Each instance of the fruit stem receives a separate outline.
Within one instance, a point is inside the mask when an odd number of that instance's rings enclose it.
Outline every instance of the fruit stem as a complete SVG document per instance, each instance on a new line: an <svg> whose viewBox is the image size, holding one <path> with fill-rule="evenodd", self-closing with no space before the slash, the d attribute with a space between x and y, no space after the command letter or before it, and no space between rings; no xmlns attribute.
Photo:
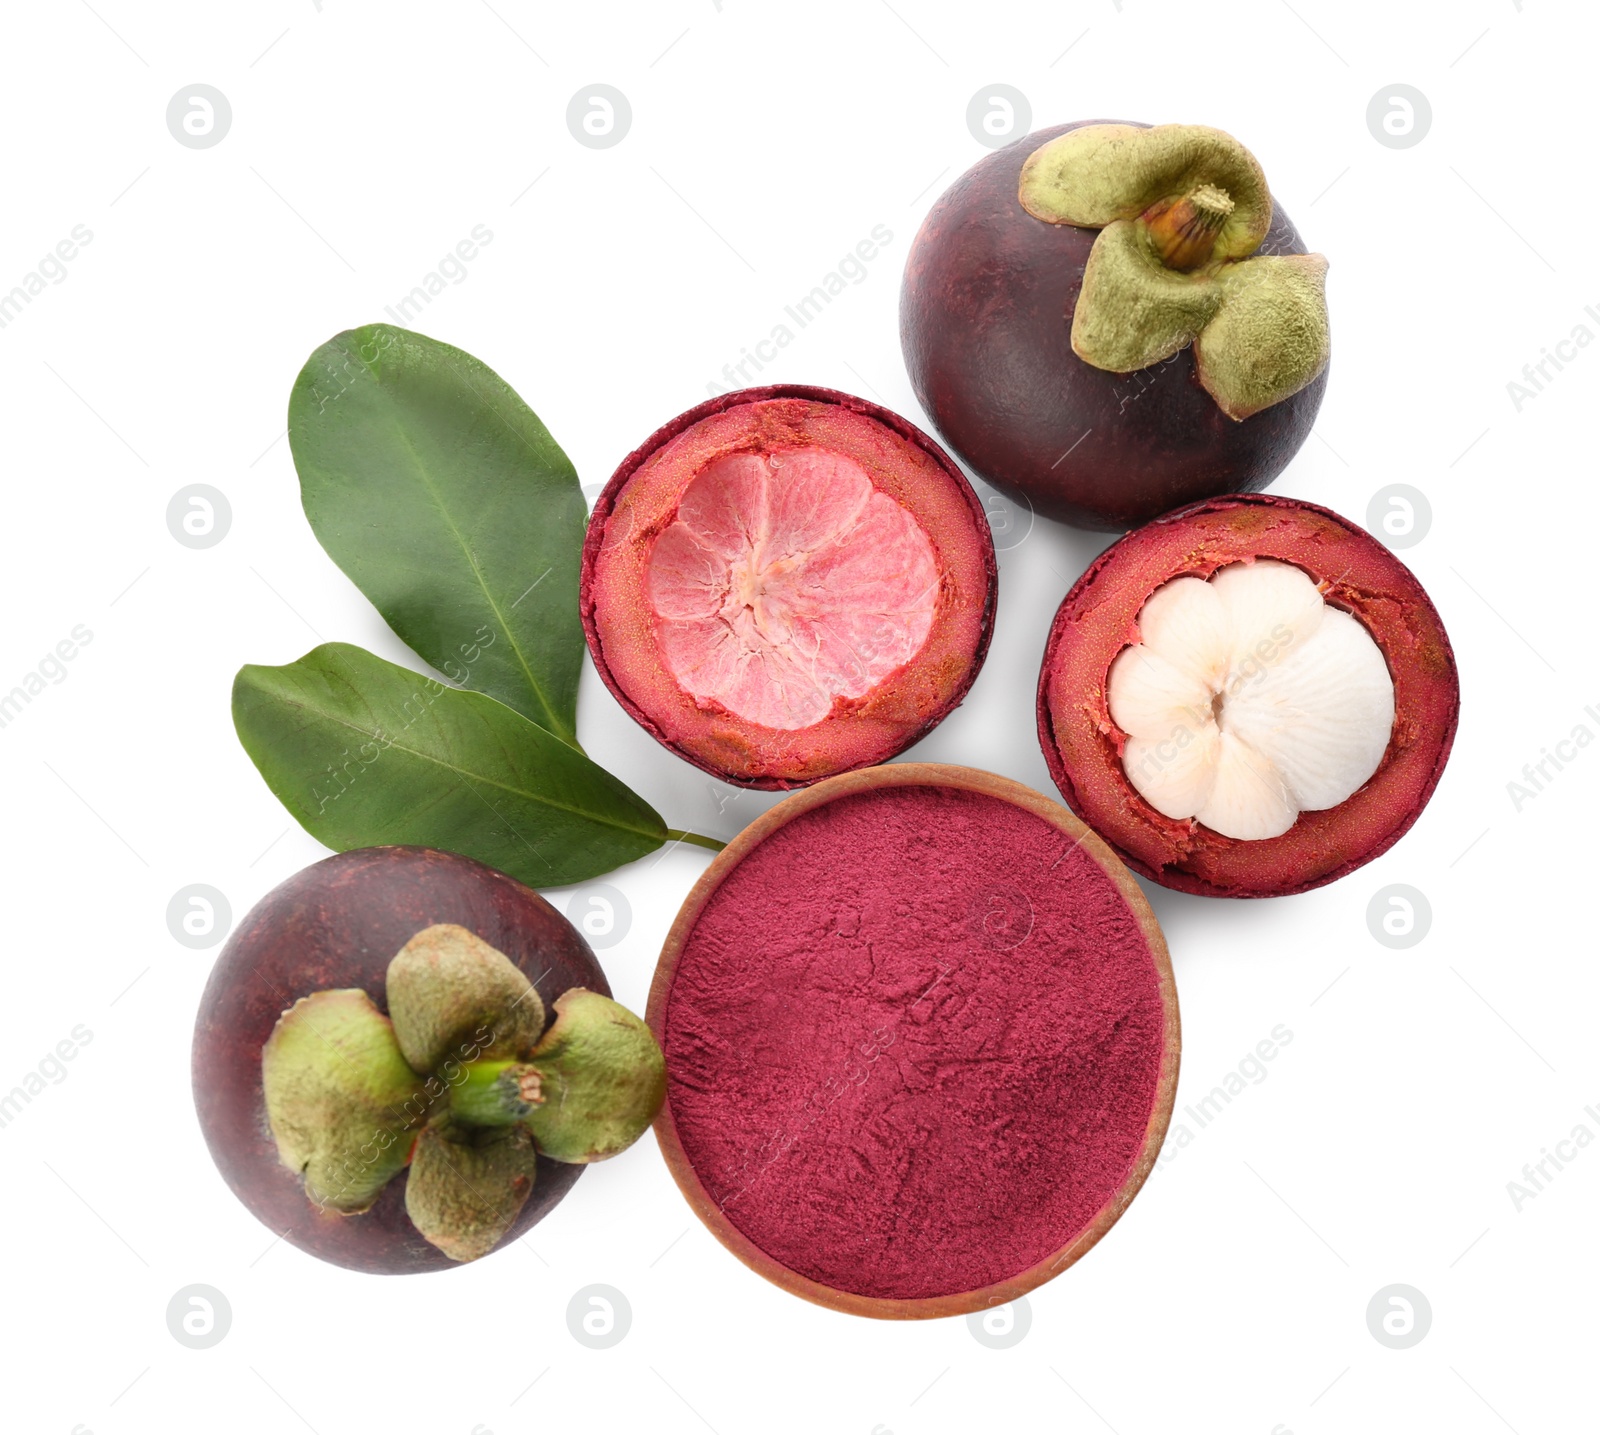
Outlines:
<svg viewBox="0 0 1600 1435"><path fill-rule="evenodd" d="M1157 201L1140 216L1153 246L1166 267L1182 272L1199 268L1210 260L1218 234L1235 207L1227 191L1208 183L1203 183L1182 198Z"/></svg>
<svg viewBox="0 0 1600 1435"><path fill-rule="evenodd" d="M684 842L699 846L715 852L723 850L727 844L717 839L696 833L673 829L668 829L666 834L669 839L676 842Z"/></svg>
<svg viewBox="0 0 1600 1435"><path fill-rule="evenodd" d="M485 1127L514 1125L525 1119L544 1099L540 1090L541 1074L538 1068L516 1060L487 1059L465 1064L462 1068L462 1079L450 1087L451 1115L463 1125Z"/></svg>

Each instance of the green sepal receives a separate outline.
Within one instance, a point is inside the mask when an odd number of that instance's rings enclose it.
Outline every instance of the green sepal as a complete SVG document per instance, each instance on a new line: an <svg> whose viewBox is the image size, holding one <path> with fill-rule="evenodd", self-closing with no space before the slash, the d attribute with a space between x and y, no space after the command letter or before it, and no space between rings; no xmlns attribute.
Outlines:
<svg viewBox="0 0 1600 1435"><path fill-rule="evenodd" d="M665 1096L665 1063L659 1047L645 1022L613 1000L583 988L570 988L554 1001L556 1020L527 1060L540 1074L542 1100L525 1119L543 1153L563 1162L584 1163L613 1157L637 1140L654 1118Z"/></svg>
<svg viewBox="0 0 1600 1435"><path fill-rule="evenodd" d="M1221 303L1221 289L1214 278L1169 270L1155 255L1136 220L1117 219L1102 230L1090 253L1072 323L1071 340L1074 351L1088 364L1113 372L1131 372L1161 361L1192 343Z"/></svg>
<svg viewBox="0 0 1600 1435"><path fill-rule="evenodd" d="M267 1117L283 1164L303 1176L307 1196L319 1205L345 1214L371 1207L385 1184L406 1165L413 1129L426 1118L428 1101L422 1080L406 1062L389 1021L360 989L321 991L300 999L279 1018L262 1051L262 1077Z"/></svg>
<svg viewBox="0 0 1600 1435"><path fill-rule="evenodd" d="M1149 127L1110 124L1081 126L1044 143L1025 160L1019 179L1018 199L1029 213L1047 222L1102 229L1117 219L1133 219L1159 200L1179 197L1206 183L1226 190L1235 206L1218 234L1214 254L1217 259L1237 259L1253 253L1269 231L1273 204L1262 167L1244 146L1223 131L1207 126L1172 124Z"/></svg>
<svg viewBox="0 0 1600 1435"><path fill-rule="evenodd" d="M1223 269L1218 277L1220 300L1216 313L1196 338L1195 357L1200 381L1229 417L1240 421L1293 395L1313 380L1329 360L1331 344L1325 293L1326 259L1319 254L1258 257Z"/></svg>
<svg viewBox="0 0 1600 1435"><path fill-rule="evenodd" d="M1193 342L1198 378L1226 415L1240 421L1297 393L1316 378L1329 360L1330 336L1324 281L1327 263L1320 255L1252 256L1270 227L1273 205L1260 165L1233 137L1209 127L1098 125L1074 129L1040 146L1024 161L1018 199L1029 213L1048 222L1099 228L1072 313L1071 346L1082 361L1109 372L1130 373L1162 361ZM1224 191L1218 205L1232 203L1207 258L1190 269L1169 268L1155 248L1147 223L1160 226L1171 205L1147 215L1153 205L1194 195L1207 185Z"/></svg>
<svg viewBox="0 0 1600 1435"><path fill-rule="evenodd" d="M525 975L504 955L468 929L452 924L435 924L415 934L391 961L386 976L387 1002L396 1037L407 1062L417 1071L440 1071L447 1062L466 1063L487 1059L523 1056L535 1046L545 1026L543 1001ZM453 1074L446 1069L441 1073L448 1082Z"/></svg>
<svg viewBox="0 0 1600 1435"><path fill-rule="evenodd" d="M517 1126L468 1132L444 1122L426 1127L418 1137L406 1186L406 1212L422 1236L452 1259L464 1263L488 1254L503 1238L525 1206L534 1184L538 1154L528 1130Z"/></svg>

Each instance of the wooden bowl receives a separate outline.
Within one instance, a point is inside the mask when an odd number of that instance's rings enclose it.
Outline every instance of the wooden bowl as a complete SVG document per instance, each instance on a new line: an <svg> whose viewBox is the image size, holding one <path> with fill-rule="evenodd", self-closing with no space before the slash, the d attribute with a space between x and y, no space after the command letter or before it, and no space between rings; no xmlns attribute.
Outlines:
<svg viewBox="0 0 1600 1435"><path fill-rule="evenodd" d="M1064 806L1021 784L974 768L907 762L864 769L833 777L787 798L754 821L717 856L688 895L666 939L651 987L646 1019L668 1057L668 1095L655 1124L666 1163L692 1208L717 1238L745 1264L782 1288L832 1309L879 1318L904 1319L962 1315L1010 1302L1066 1269L1095 1245L1121 1216L1149 1174L1163 1143L1173 1107L1180 1053L1179 1012L1169 956L1156 919L1134 878L1099 838ZM686 1062L674 1060L672 998L680 974L701 971L708 959L691 951L697 927L730 877L756 850L802 816L844 798L904 788L937 788L996 799L1039 818L1066 841L1047 874L1055 892L1068 883L1076 893L1102 883L1096 898L1116 914L1114 939L1123 942L1123 955L1085 949L1081 933L1033 930L1031 898L1027 931L1019 940L991 943L980 933L966 957L976 975L1017 959L1015 949L1028 939L1046 945L1030 959L1052 963L1050 970L1066 973L1096 961L1124 961L1137 973L1140 943L1151 967L1126 1028L1143 1034L1141 1080L1149 1085L1149 1112L1141 1134L1132 1122L1120 1134L1134 1146L1120 1180L1102 1193L1088 1218L1060 1231L1059 1245L1018 1269L968 1287L902 1295L848 1289L804 1273L764 1249L725 1209L733 1198L717 1198L689 1150L697 1138L679 1127L695 1094L683 1082ZM996 1205L1007 1170L988 1169L977 1197ZM849 874L850 856L836 851L827 854L827 873ZM1026 880L1027 854L1008 854L1019 880ZM926 894L930 905L953 900L948 886ZM797 993L786 989L780 998L765 992L758 999L775 1007ZM748 1056L735 1050L728 1060L735 1065Z"/></svg>

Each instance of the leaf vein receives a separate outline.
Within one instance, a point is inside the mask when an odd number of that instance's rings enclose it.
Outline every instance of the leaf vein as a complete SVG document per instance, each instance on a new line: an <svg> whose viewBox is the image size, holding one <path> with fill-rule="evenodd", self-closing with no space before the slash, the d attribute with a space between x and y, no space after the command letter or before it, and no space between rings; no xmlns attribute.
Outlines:
<svg viewBox="0 0 1600 1435"><path fill-rule="evenodd" d="M551 797L500 781L489 775L472 770L392 739L384 750L396 749L418 761L436 766L453 773L465 782L474 780L541 806L620 831L659 841L661 834L594 812L560 802ZM357 722L327 711L308 700L273 694L271 699L285 707L296 709L310 720L317 720L352 731L370 740L380 741L385 735L381 723L369 730ZM348 685L349 679L333 673Z"/></svg>

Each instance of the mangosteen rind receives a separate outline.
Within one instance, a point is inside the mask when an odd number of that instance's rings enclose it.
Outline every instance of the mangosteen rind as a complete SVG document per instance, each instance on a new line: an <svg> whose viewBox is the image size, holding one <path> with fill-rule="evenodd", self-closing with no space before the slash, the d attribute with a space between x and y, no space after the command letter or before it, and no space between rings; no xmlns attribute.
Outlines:
<svg viewBox="0 0 1600 1435"><path fill-rule="evenodd" d="M1274 495L1224 495L1165 515L1114 544L1096 559L1064 598L1051 629L1040 673L1037 708L1040 742L1053 780L1074 812L1091 825L1132 869L1163 886L1199 895L1245 897L1290 895L1330 883L1388 851L1413 825L1437 786L1451 751L1459 714L1459 684L1452 648L1440 617L1413 574L1380 542L1327 508ZM1148 596L1178 576L1207 578L1226 565L1262 558L1296 565L1318 580L1326 604L1358 620L1378 645L1393 682L1394 716L1389 743L1371 777L1344 802L1322 811L1302 811L1284 835L1257 841L1226 839L1193 820L1165 817L1138 794L1122 762L1128 738L1110 715L1107 674L1119 653L1141 640L1137 618Z"/></svg>

